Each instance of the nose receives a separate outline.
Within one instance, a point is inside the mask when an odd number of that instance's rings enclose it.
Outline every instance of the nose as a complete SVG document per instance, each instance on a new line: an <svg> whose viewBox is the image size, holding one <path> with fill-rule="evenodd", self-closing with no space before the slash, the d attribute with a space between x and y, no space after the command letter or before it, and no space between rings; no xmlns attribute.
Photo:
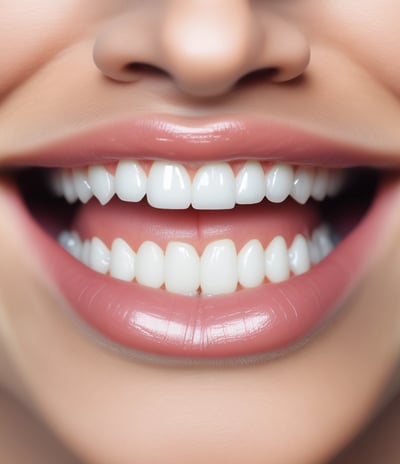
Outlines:
<svg viewBox="0 0 400 464"><path fill-rule="evenodd" d="M310 46L304 34L290 21L270 11L267 2L257 8L251 0L171 0L161 3L159 8L148 8L140 12L137 5L101 29L96 39L94 50L94 61L98 68L105 76L120 82L133 82L143 77L143 71L155 70L168 75L182 92L195 97L213 97L225 94L242 78L253 73L261 73L271 82L287 82L303 74L310 60Z"/></svg>

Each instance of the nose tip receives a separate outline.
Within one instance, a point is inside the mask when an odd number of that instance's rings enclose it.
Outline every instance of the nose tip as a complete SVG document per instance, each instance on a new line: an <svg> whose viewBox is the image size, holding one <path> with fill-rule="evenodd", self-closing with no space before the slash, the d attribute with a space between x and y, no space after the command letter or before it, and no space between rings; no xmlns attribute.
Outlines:
<svg viewBox="0 0 400 464"><path fill-rule="evenodd" d="M249 13L243 6L231 9L223 10L220 2L219 7L190 9L183 6L167 16L161 38L166 67L181 89L186 93L197 96L216 96L227 92L241 76L245 74L255 65L254 61L260 44L257 40L257 35L251 27Z"/></svg>
<svg viewBox="0 0 400 464"><path fill-rule="evenodd" d="M127 82L143 78L143 73L137 73L137 69L160 70L173 81L178 89L187 95L199 97L216 97L227 93L243 77L253 73L262 74L268 81L279 83L294 79L303 73L308 65L310 57L310 47L304 35L290 22L268 10L268 5L263 6L263 14L259 15L253 3L248 0L167 0L162 12L154 15L154 22L147 17L148 23L140 22L132 12L123 18L105 31L101 31L96 41L94 52L95 63L103 74L115 80Z"/></svg>

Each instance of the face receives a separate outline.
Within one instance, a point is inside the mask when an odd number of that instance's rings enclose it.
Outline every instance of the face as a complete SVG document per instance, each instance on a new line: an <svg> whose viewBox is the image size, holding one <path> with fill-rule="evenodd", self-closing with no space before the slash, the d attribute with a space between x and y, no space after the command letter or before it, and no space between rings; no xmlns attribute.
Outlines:
<svg viewBox="0 0 400 464"><path fill-rule="evenodd" d="M72 452L88 463L232 462L303 464L329 461L398 390L396 379L400 355L400 216L400 183L397 173L400 162L400 63L400 8L397 0L274 1L187 0L141 1L18 0L3 2L0 24L0 161L3 167L0 185L0 383L44 419ZM360 166L374 169L353 172Z"/></svg>

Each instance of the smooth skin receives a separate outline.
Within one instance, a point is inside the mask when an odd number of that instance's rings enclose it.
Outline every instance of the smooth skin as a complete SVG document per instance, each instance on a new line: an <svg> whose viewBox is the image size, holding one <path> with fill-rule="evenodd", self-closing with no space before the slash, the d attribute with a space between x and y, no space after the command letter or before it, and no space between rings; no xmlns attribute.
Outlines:
<svg viewBox="0 0 400 464"><path fill-rule="evenodd" d="M55 289L7 197L8 182L0 180L0 381L6 405L0 428L13 416L19 425L6 435L0 432L0 451L8 462L34 463L32 456L39 452L37 462L81 462L92 464L195 464L228 462L232 464L327 464L371 423L371 429L334 463L392 463L400 458L395 432L399 426L393 411L399 410L400 374L400 220L400 182L395 175L396 198L391 219L371 242L371 258L367 272L336 320L302 349L270 362L230 367L182 367L150 364L124 357L99 344L66 316L61 295ZM400 5L396 0L138 0L4 0L0 9L0 161L10 164L20 152L98 121L155 112L186 118L240 114L277 119L367 147L382 147L390 157L394 169L400 167ZM32 448L31 458L15 457L19 451L15 443ZM242 79L255 71L261 72L251 80ZM29 438L37 433L36 447ZM366 457L365 442L371 447ZM14 408L10 395L18 401Z"/></svg>

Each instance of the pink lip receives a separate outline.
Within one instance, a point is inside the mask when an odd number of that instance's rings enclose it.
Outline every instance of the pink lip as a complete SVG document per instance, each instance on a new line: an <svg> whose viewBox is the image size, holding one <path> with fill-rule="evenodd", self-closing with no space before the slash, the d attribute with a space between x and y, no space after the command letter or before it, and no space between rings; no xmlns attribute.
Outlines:
<svg viewBox="0 0 400 464"><path fill-rule="evenodd" d="M193 121L153 115L133 119L98 125L58 140L45 142L42 146L28 150L20 156L13 156L12 163L20 165L36 165L50 167L68 167L106 163L125 158L154 159L167 159L190 162L243 159L280 160L290 163L345 167L369 164L385 164L384 154L312 133L296 127L274 121L251 118L227 118L223 120L197 119Z"/></svg>
<svg viewBox="0 0 400 464"><path fill-rule="evenodd" d="M366 265L366 259L370 253L370 237L379 237L379 225L384 224L389 210L390 189L383 188L360 225L321 263L309 272L281 284L267 284L253 290L242 290L231 295L208 298L190 298L122 282L95 273L72 258L41 230L26 212L20 201L18 209L23 210L27 228L59 289L82 319L105 336L120 345L141 351L170 356L210 358L243 356L280 350L287 347L313 332L335 311L358 281ZM195 120L195 125L157 118L153 116L99 127L31 150L13 159L13 164L45 166L73 166L109 162L125 158L155 158L181 160L188 162L253 158L267 160L279 160L302 164L341 166L376 164L376 154L290 127L268 122L233 119L227 122Z"/></svg>

